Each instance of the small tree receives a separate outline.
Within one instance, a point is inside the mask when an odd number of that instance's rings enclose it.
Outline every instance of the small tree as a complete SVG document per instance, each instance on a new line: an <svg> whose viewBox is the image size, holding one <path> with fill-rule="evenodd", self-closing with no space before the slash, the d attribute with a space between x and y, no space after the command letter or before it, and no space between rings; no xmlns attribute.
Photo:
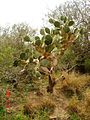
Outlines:
<svg viewBox="0 0 90 120"><path fill-rule="evenodd" d="M71 20L64 16L61 16L61 17L60 21L55 20L50 18L49 21L53 26L54 27L50 29L46 27L40 30L40 36L35 36L35 38L31 43L32 48L32 52L30 56L27 57L27 53L25 52L20 54L20 58L22 58L18 61L14 61L14 65L17 66L19 61L22 64L24 64L24 70L26 70L28 65L34 63L36 59L36 62L37 60L35 68L32 68L39 72L48 76L48 83L49 83L47 87L47 92L53 93L53 88L56 82L55 75L54 77L55 71L55 67L57 66L58 62L58 58L60 58L60 56L63 56L65 51L69 48L68 47L72 45L79 36L80 38L80 30L73 27L74 23L75 22ZM36 52L34 51L38 52L38 54L35 59L33 52ZM26 40L26 37L23 39ZM27 39L29 39L28 36Z"/></svg>

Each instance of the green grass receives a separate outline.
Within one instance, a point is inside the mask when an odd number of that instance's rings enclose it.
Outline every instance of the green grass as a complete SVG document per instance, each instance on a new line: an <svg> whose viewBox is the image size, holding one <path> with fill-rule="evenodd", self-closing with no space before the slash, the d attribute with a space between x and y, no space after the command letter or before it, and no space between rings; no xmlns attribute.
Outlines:
<svg viewBox="0 0 90 120"><path fill-rule="evenodd" d="M45 110L40 110L38 111L34 114L32 119L30 120L49 120L49 118L48 111L44 109Z"/></svg>
<svg viewBox="0 0 90 120"><path fill-rule="evenodd" d="M80 120L77 114L76 113L72 113L70 119L71 120Z"/></svg>

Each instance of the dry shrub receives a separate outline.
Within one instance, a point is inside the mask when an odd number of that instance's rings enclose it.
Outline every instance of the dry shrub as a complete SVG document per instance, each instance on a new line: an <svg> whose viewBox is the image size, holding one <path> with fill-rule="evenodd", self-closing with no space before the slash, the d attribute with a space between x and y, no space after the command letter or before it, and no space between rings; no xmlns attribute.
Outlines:
<svg viewBox="0 0 90 120"><path fill-rule="evenodd" d="M75 89L82 90L80 91L84 90L84 89L86 85L86 84L90 83L90 76L88 75L89 76L83 75L78 75L78 76L74 74L70 74L69 77L69 82L70 86L71 86Z"/></svg>
<svg viewBox="0 0 90 120"><path fill-rule="evenodd" d="M54 112L55 107L55 103L49 98L48 100L48 98L44 98L41 105L41 109L46 109L50 114Z"/></svg>
<svg viewBox="0 0 90 120"><path fill-rule="evenodd" d="M69 99L70 97L68 107L70 114L72 113L76 113L81 119L82 120L90 120L90 75L81 75L73 73L69 74L64 73L63 75L65 78L62 82L61 80L59 84L58 85L58 89L60 85L60 91L64 93L63 94L67 97L68 95Z"/></svg>
<svg viewBox="0 0 90 120"><path fill-rule="evenodd" d="M65 79L60 82L60 85L59 90L60 88L62 92L65 93L66 96L72 97L74 94L78 96L80 100L81 99L83 98L82 93L89 85L90 83L90 76L88 75L81 75L73 73L69 74L65 72L64 72L62 73L65 78Z"/></svg>
<svg viewBox="0 0 90 120"><path fill-rule="evenodd" d="M90 88L88 88L84 91L86 92L83 92L84 96L83 104L81 105L85 106L85 113L84 111L83 115L85 119L85 120L89 120L90 118Z"/></svg>
<svg viewBox="0 0 90 120"><path fill-rule="evenodd" d="M73 89L66 86L64 86L61 90L61 91L65 96L67 98L71 98L74 94L74 93Z"/></svg>
<svg viewBox="0 0 90 120"><path fill-rule="evenodd" d="M86 107L84 103L82 102L84 101L79 101L77 97L78 96L73 96L69 102L69 104L68 109L70 114L76 113L79 117L80 115L80 118L83 117L85 118L85 116L84 116L86 111ZM83 118L83 120L84 120L84 119Z"/></svg>
<svg viewBox="0 0 90 120"><path fill-rule="evenodd" d="M78 96L73 96L69 102L69 108L70 112L76 112L77 114L78 111L77 107L79 103L79 101L77 97Z"/></svg>
<svg viewBox="0 0 90 120"><path fill-rule="evenodd" d="M66 81L67 85L74 87L72 88L76 88L80 89L84 87L87 83L90 83L90 76L89 75L85 76L87 75L83 75L75 74L74 72L70 74L63 72L63 77L64 75L65 79L64 81ZM64 83L64 82L63 81L63 83Z"/></svg>
<svg viewBox="0 0 90 120"><path fill-rule="evenodd" d="M72 97L69 103L69 107L68 107L70 112L74 112L78 114L80 116L81 120L90 120L90 88L88 88L83 92L84 98L82 100L78 100L78 97L74 96Z"/></svg>
<svg viewBox="0 0 90 120"><path fill-rule="evenodd" d="M84 93L83 92L85 101L87 101L87 103L90 107L90 88L87 88L85 92Z"/></svg>

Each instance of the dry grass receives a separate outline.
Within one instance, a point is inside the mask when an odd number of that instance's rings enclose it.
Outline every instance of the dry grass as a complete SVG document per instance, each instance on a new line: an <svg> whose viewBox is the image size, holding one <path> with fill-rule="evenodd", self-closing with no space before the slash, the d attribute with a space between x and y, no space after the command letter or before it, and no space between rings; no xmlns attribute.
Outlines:
<svg viewBox="0 0 90 120"><path fill-rule="evenodd" d="M67 73L62 74L65 76L65 79L61 82L60 83L58 86L58 88L60 84L60 91L64 93L63 94L67 97L67 95L69 99L68 106L69 111L77 113L78 116L80 116L81 120L90 120L90 76L88 75L83 75L75 74L73 73L68 75Z"/></svg>
<svg viewBox="0 0 90 120"><path fill-rule="evenodd" d="M69 74L65 72L62 73L65 78L65 79L60 81L56 87L57 90L57 88L62 89L66 87L72 89L75 93L76 90L80 91L84 91L86 88L90 86L90 76L88 75L81 75L73 73Z"/></svg>
<svg viewBox="0 0 90 120"><path fill-rule="evenodd" d="M47 96L42 96L40 97L39 95L39 97L33 94L31 94L27 101L27 102L24 106L24 114L27 114L31 116L37 111L42 110L47 110L49 114L53 113L54 112L55 104L52 100L53 99L51 99Z"/></svg>
<svg viewBox="0 0 90 120"><path fill-rule="evenodd" d="M78 116L80 116L81 120L90 120L90 100L87 96L88 100L87 100L85 95L85 98L82 100L77 100L79 99L75 96L73 96L69 102L69 107L68 107L71 113L72 112L77 113ZM90 94L89 95L90 97Z"/></svg>
<svg viewBox="0 0 90 120"><path fill-rule="evenodd" d="M69 74L65 72L62 73L65 78L64 80L58 82L58 84L57 84L55 89L60 92L58 93L61 94L65 96L68 101L67 100L68 104L68 110L71 115L71 111L72 113L76 113L79 117L82 120L90 120L90 75L80 75L75 73L71 73Z"/></svg>
<svg viewBox="0 0 90 120"><path fill-rule="evenodd" d="M35 91L29 92L26 98L26 104L24 106L24 114L28 114L31 117L38 111L46 109L51 116L54 115L54 117L60 116L60 119L63 120L68 120L64 118L66 113L66 118L68 118L68 113L71 114L72 112L77 114L81 120L90 120L90 76L88 75L81 75L73 73L68 74L65 72L63 72L63 76L65 76L65 79L58 82L55 87L54 89L54 93L51 95L45 92L46 90L46 83L40 83L40 91L43 91L37 94L37 90L35 93ZM56 109L56 113L55 111ZM63 118L62 116L63 114Z"/></svg>

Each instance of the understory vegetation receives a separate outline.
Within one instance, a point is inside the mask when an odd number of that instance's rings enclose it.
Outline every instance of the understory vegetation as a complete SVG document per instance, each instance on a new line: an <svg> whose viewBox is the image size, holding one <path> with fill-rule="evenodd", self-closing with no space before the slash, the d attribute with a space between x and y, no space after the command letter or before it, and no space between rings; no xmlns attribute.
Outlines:
<svg viewBox="0 0 90 120"><path fill-rule="evenodd" d="M12 27L4 28L1 27L0 36L0 120L90 120L90 15L89 17L90 10L87 4L90 4L90 0L86 0L80 2L78 1L68 2L62 6L60 6L55 10L48 14L48 21L49 21L46 26L40 29L40 34L37 34L37 30L32 29L29 25L23 24L13 25ZM50 27L47 27L49 22ZM84 6L82 12L82 6ZM81 6L78 5L81 4Z"/></svg>

